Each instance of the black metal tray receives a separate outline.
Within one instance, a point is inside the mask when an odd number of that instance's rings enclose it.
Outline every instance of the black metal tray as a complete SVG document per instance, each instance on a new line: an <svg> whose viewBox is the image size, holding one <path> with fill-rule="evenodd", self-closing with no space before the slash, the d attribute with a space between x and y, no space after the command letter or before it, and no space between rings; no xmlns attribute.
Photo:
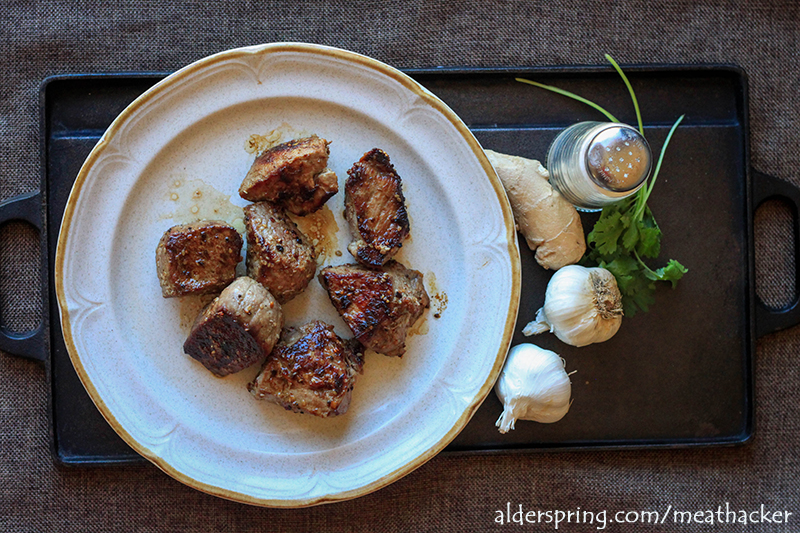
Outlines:
<svg viewBox="0 0 800 533"><path fill-rule="evenodd" d="M665 234L662 257L677 257L690 271L677 290L660 289L653 310L624 320L622 330L609 342L578 349L567 346L548 334L526 340L519 332L542 304L549 274L538 266L522 240L520 246L523 269L522 301L514 343L532 342L562 354L572 375L574 403L568 415L556 424L519 423L513 432L501 436L493 425L503 408L492 393L465 429L446 450L452 452L730 444L744 443L753 433L753 360L756 337L800 323L800 308L796 300L785 308L772 311L756 300L754 288L753 212L764 200L779 196L793 208L797 251L799 191L786 182L752 171L749 167L747 81L741 69L724 66L696 67L651 66L626 68L641 103L648 139L658 150L671 123L684 112L687 117L673 139L650 204ZM49 386L53 456L63 464L122 463L143 460L116 435L94 406L70 364L58 323L58 307L52 288L53 261L63 209L80 166L107 126L127 104L166 75L158 73L55 76L46 80L41 87L43 168L40 191L0 203L0 221L24 219L40 230L42 237L42 286L47 303L42 324L34 331L20 334L0 329L0 350L45 362ZM604 67L464 69L413 70L407 72L447 103L467 123L485 148L541 159L559 130L579 120L603 119L585 105L514 81L517 76L536 79L590 97L630 124L636 122L626 89L613 70ZM595 217L582 215L587 232Z"/></svg>

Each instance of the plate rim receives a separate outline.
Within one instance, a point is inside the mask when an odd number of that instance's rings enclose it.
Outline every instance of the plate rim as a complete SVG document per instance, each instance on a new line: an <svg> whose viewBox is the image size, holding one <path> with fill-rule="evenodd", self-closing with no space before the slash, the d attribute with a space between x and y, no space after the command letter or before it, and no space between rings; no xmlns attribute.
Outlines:
<svg viewBox="0 0 800 533"><path fill-rule="evenodd" d="M383 62L349 50L317 44L294 42L275 42L225 50L194 61L161 80L138 97L117 116L84 161L72 187L65 207L57 242L54 266L55 291L58 304L60 324L69 358L81 382L103 417L117 434L135 451L168 475L184 484L202 492L226 499L252 505L271 507L298 508L353 499L376 491L398 480L418 468L441 452L467 424L492 389L501 369L511 342L519 308L521 289L521 266L513 214L502 184L479 143L467 126L445 103L405 73ZM507 311L504 331L490 373L470 403L447 432L427 451L371 483L352 489L310 498L273 499L258 497L206 483L180 471L142 444L123 428L106 404L91 381L82 363L73 337L64 284L64 270L65 252L71 225L76 213L76 205L90 170L116 134L137 110L175 84L196 72L220 62L240 57L271 54L281 52L295 52L320 55L361 65L389 77L420 98L449 121L477 158L496 194L505 226L511 270L511 296Z"/></svg>

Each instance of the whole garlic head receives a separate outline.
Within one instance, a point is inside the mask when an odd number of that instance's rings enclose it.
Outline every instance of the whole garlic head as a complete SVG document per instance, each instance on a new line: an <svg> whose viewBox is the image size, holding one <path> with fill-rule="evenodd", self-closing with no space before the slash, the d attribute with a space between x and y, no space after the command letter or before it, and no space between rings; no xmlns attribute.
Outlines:
<svg viewBox="0 0 800 533"><path fill-rule="evenodd" d="M500 433L506 433L513 428L516 420L531 420L544 423L553 423L564 417L570 408L571 384L563 361L558 354L531 344L520 344L510 350L504 367L495 386L495 392L504 406L504 410L496 424L499 428Z"/></svg>
<svg viewBox="0 0 800 533"><path fill-rule="evenodd" d="M621 324L623 314L621 296L616 280L611 272L603 268L589 268L576 265L569 265L555 272L547 286L544 306L537 312L536 319L523 329L523 334L528 336L550 330L563 342L578 347L607 340L617 332Z"/></svg>

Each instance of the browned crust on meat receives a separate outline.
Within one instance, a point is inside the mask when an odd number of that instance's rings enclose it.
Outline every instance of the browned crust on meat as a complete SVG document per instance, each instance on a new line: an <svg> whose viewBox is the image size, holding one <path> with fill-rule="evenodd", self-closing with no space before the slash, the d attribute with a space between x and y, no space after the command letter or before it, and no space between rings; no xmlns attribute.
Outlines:
<svg viewBox="0 0 800 533"><path fill-rule="evenodd" d="M203 317L202 321L197 324L184 344L184 352L200 362L210 371L218 377L222 377L241 370L258 362L265 356L264 352L255 339L241 323L223 310L219 310Z"/></svg>
<svg viewBox="0 0 800 533"><path fill-rule="evenodd" d="M329 417L344 414L348 409L356 374L361 372L363 365L363 349L357 341L344 341L334 333L333 327L320 321L313 321L297 329L289 328L285 330L279 343L265 362L259 375L248 385L248 389L255 398L271 401L291 411L310 414L321 417Z"/></svg>
<svg viewBox="0 0 800 533"><path fill-rule="evenodd" d="M329 152L329 141L315 136L289 141L267 150L257 157L240 186L239 193L242 198L253 202L268 201L280 204L290 212L302 216L316 211L332 196L338 192L338 180L334 172L327 167Z"/></svg>
<svg viewBox="0 0 800 533"><path fill-rule="evenodd" d="M327 292L332 303L359 342L368 348L388 356L402 356L405 352L405 340L409 329L429 306L429 298L424 288L421 272L406 268L395 261L390 261L381 271L351 264L324 268L319 275L320 282Z"/></svg>
<svg viewBox="0 0 800 533"><path fill-rule="evenodd" d="M340 271L327 267L320 272L319 278L324 288L328 291L330 298L338 313L342 315L356 338L360 340L368 340L368 336L377 328L392 317L390 305L392 300L393 284L389 276L381 272L374 272L360 269L356 271Z"/></svg>
<svg viewBox="0 0 800 533"><path fill-rule="evenodd" d="M280 207L265 201L244 207L244 221L248 245L246 261L248 275L266 287L281 304L286 303L304 290L316 272L317 253L310 240L285 213Z"/></svg>
<svg viewBox="0 0 800 533"><path fill-rule="evenodd" d="M345 216L348 221L355 240L348 246L348 251L362 264L375 267L383 265L396 254L409 234L409 222L402 187L402 181L391 163L388 155L380 149L376 148L365 154L348 172L348 178L345 184Z"/></svg>
<svg viewBox="0 0 800 533"><path fill-rule="evenodd" d="M220 291L234 280L236 266L241 260L242 238L236 230L224 221L207 220L188 224L176 225L166 231L160 240L156 249L156 264L163 297L167 298L195 294L212 294Z"/></svg>

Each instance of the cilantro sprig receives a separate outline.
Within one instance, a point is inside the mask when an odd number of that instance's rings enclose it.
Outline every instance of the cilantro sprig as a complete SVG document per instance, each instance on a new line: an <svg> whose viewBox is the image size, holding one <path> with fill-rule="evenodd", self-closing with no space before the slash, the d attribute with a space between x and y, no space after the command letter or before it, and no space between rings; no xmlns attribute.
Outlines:
<svg viewBox="0 0 800 533"><path fill-rule="evenodd" d="M643 259L657 259L660 254L662 233L647 203L656 182L668 146L676 129L683 119L683 114L672 126L663 144L657 164L652 175L636 194L621 201L605 207L587 238L588 249L580 264L587 266L595 265L608 269L615 277L622 295L625 316L633 317L638 310L647 311L654 302L657 281L670 282L673 288L688 270L678 260L670 259L664 267L652 269ZM583 102L597 110L614 122L620 122L613 115L597 104L565 90L524 79L516 78L521 82L530 84ZM606 58L620 75L632 98L640 133L644 136L644 129L637 98L627 77L615 60L606 54Z"/></svg>

